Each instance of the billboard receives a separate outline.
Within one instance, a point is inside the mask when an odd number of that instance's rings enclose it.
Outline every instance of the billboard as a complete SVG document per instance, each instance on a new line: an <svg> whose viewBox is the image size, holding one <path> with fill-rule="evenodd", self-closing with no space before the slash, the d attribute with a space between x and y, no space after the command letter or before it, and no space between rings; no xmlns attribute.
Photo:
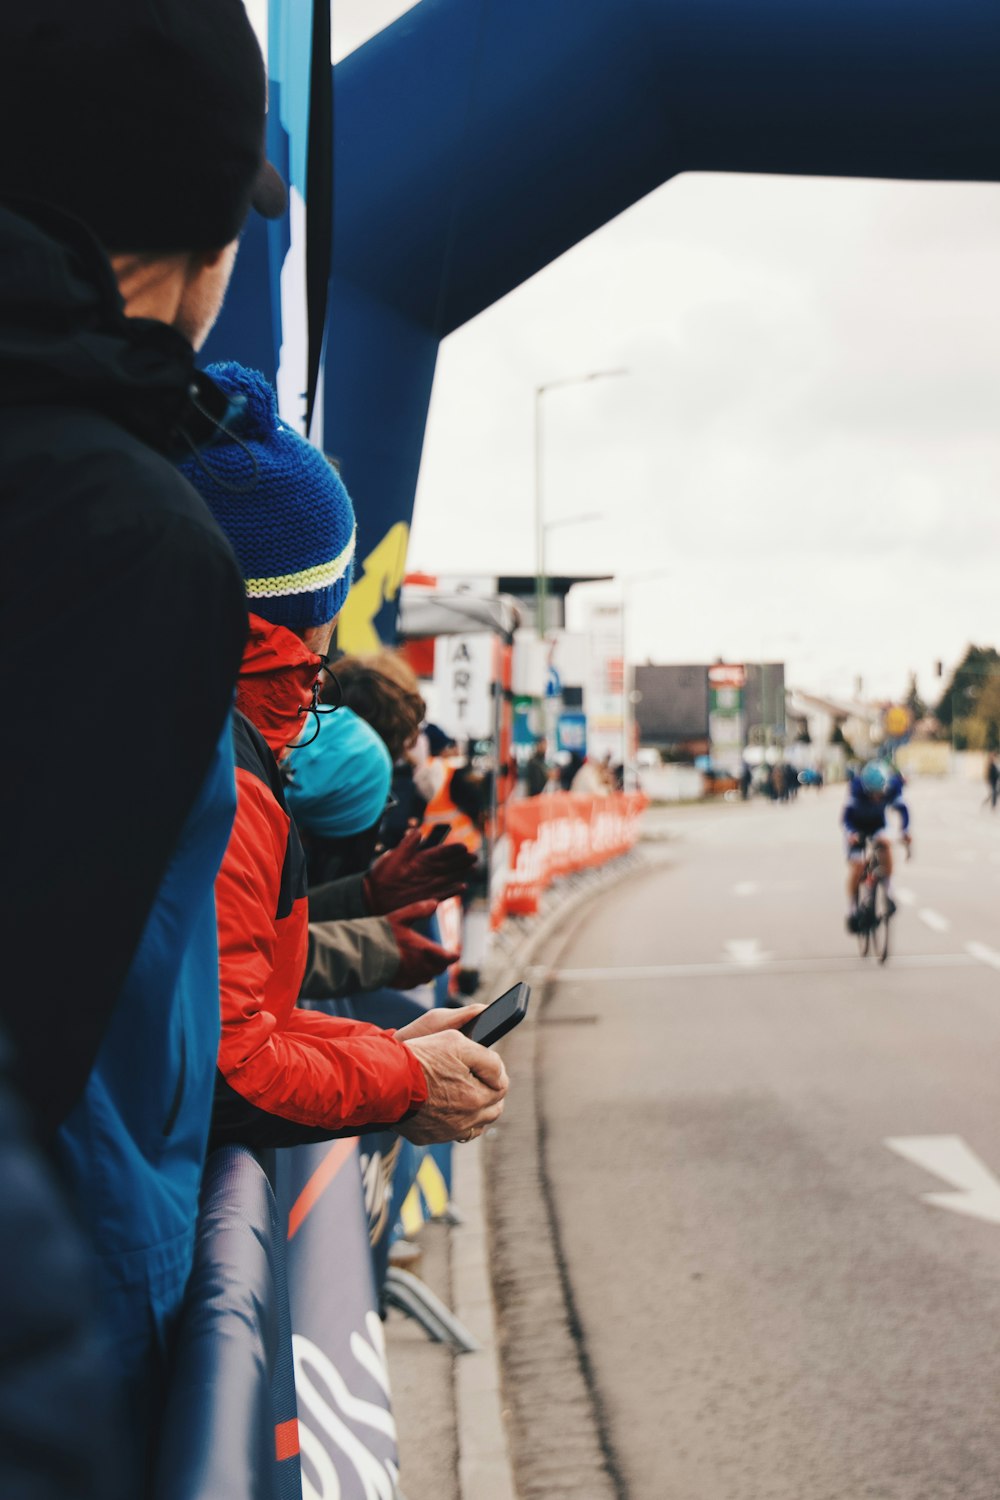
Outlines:
<svg viewBox="0 0 1000 1500"><path fill-rule="evenodd" d="M744 708L744 692L747 680L745 667L741 664L726 664L718 663L708 668L709 710L708 721L711 758L714 764L735 774L739 771L746 739L746 726Z"/></svg>
<svg viewBox="0 0 1000 1500"><path fill-rule="evenodd" d="M584 703L587 725L586 738L589 757L600 760L609 753L613 761L623 760L625 727L624 713L623 609L620 602L594 604L589 611L588 624L589 643L587 673L584 689Z"/></svg>

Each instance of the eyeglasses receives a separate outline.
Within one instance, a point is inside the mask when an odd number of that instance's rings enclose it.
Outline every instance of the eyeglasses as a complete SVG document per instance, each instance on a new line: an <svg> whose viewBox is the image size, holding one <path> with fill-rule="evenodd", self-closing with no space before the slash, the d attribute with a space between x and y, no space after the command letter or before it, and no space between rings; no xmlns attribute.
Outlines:
<svg viewBox="0 0 1000 1500"><path fill-rule="evenodd" d="M335 685L337 701L333 703L321 703L319 697L321 684L319 676L313 684L311 702L308 706L302 707L298 710L299 715L313 715L315 719L315 730L308 739L299 739L289 747L292 751L313 744L320 734L322 722L322 715L333 713L344 704L342 688L338 678L331 670L329 658L325 656L320 658L322 671L327 673L330 684Z"/></svg>

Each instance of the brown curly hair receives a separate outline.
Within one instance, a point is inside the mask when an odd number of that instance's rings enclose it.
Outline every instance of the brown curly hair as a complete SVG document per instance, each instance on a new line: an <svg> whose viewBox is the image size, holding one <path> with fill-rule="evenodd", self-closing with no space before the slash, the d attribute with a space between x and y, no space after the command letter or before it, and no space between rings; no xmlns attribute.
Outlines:
<svg viewBox="0 0 1000 1500"><path fill-rule="evenodd" d="M419 680L406 662L395 651L384 650L365 656L345 656L332 663L329 670L336 678L339 689L328 683L322 694L324 701L333 702L342 701L373 728L383 740L394 762L399 760L415 740L426 713L426 704L419 690Z"/></svg>

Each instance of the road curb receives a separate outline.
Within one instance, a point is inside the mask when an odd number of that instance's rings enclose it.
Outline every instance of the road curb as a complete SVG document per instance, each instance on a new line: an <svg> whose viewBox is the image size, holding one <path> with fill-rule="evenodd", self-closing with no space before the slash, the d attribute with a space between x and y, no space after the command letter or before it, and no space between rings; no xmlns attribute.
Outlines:
<svg viewBox="0 0 1000 1500"><path fill-rule="evenodd" d="M504 1407L488 1230L485 1212L486 1177L485 1156L480 1139L453 1152L452 1197L464 1220L451 1231L452 1309L484 1347L478 1353L456 1356L454 1369L459 1500L517 1500ZM591 873L585 883L555 902L514 947L503 953L485 973L474 1000L487 1002L522 978L536 954L576 912L605 891L650 868L657 860L637 853Z"/></svg>

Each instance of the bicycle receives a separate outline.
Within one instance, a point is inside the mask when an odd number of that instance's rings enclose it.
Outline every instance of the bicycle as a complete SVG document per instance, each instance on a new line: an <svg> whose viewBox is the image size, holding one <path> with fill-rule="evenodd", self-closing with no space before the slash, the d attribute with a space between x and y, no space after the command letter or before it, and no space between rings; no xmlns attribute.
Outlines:
<svg viewBox="0 0 1000 1500"><path fill-rule="evenodd" d="M864 842L864 860L863 873L856 900L857 936L861 958L867 957L871 952L884 965L889 955L890 947L890 921L895 908L887 892L879 842L867 837Z"/></svg>

